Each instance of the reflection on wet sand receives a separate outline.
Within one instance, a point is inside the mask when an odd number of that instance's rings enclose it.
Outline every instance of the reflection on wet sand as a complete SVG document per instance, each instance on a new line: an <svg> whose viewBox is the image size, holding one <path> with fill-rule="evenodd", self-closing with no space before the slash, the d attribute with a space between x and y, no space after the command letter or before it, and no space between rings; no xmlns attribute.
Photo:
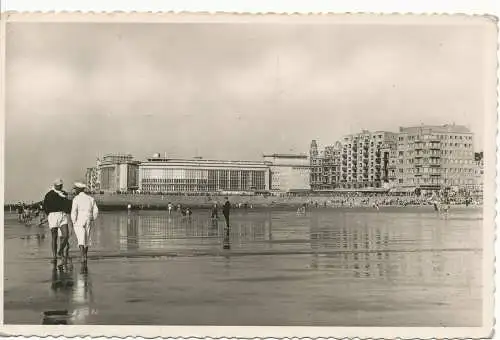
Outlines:
<svg viewBox="0 0 500 340"><path fill-rule="evenodd" d="M481 300L482 216L480 210L454 210L447 220L438 218L431 212L407 209L391 212L365 211L319 210L298 216L294 211L252 211L244 214L237 211L232 215L229 236L225 231L224 219L213 220L203 211L195 211L191 218L160 211L145 211L125 213L103 213L95 226L89 266L95 274L92 285L90 271L79 263L53 268L49 266L51 294L49 300L45 291L32 294L37 305L35 316L24 317L36 305L24 302L28 287L33 290L50 253L48 231L31 230L6 224L6 317L9 322L37 323L41 312L46 311L43 323L91 324L128 323L239 325L248 323L276 325L407 325L476 325L481 322ZM235 305L258 319L248 320L232 312ZM230 243L230 250L223 250L224 242Z"/></svg>
<svg viewBox="0 0 500 340"><path fill-rule="evenodd" d="M119 233L120 251L132 251L166 249L180 245L192 245L213 247L213 246L266 240L266 229L270 239L272 234L271 224L263 219L254 220L232 221L230 229L228 234L223 219L213 219L202 216L192 216L191 218L180 216L140 214L142 213L132 213L119 215L115 220ZM106 247L106 238L103 234L97 241L98 246Z"/></svg>
<svg viewBox="0 0 500 340"><path fill-rule="evenodd" d="M53 310L48 310L43 312L42 324L84 324L88 323L88 319L92 314L96 314L96 310L92 308L93 302L93 297L88 266L86 262L80 263L80 272L75 272L71 257L63 264L53 264L51 275L51 288L53 299L67 307L65 309Z"/></svg>

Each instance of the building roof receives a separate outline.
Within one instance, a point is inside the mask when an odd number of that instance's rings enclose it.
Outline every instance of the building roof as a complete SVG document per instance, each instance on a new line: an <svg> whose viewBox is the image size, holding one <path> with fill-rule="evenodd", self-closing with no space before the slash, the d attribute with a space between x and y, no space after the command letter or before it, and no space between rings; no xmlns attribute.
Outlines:
<svg viewBox="0 0 500 340"><path fill-rule="evenodd" d="M286 154L276 153L274 154L264 154L263 157L283 158L294 159L306 159L309 157L305 154Z"/></svg>
<svg viewBox="0 0 500 340"><path fill-rule="evenodd" d="M271 162L257 161L250 161L240 160L236 161L230 160L220 160L202 159L198 158L194 159L177 159L160 157L155 158L149 158L141 164L147 163L151 164L160 163L165 163L169 164L176 163L180 163L197 164L204 165L213 164L234 165L251 165L268 166Z"/></svg>
<svg viewBox="0 0 500 340"><path fill-rule="evenodd" d="M470 129L463 125L450 124L438 125L425 125L425 124L418 126L404 127L400 127L400 133L412 133L417 132L423 129L433 131L431 132L444 133L472 133Z"/></svg>

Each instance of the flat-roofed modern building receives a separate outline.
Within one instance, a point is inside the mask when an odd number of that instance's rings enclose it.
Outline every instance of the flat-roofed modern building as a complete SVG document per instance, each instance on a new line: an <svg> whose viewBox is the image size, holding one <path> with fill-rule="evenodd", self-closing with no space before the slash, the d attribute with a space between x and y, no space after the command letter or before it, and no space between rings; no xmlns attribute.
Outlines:
<svg viewBox="0 0 500 340"><path fill-rule="evenodd" d="M138 180L139 162L134 160L132 155L128 154L109 154L104 156L100 162L99 168L100 178L100 190L107 192L118 192L116 191L124 192L138 189Z"/></svg>
<svg viewBox="0 0 500 340"><path fill-rule="evenodd" d="M310 191L310 170L309 157L304 154L268 154L263 156L264 160L269 164L271 180L270 186L270 190L275 193L296 193Z"/></svg>
<svg viewBox="0 0 500 340"><path fill-rule="evenodd" d="M227 193L266 192L270 190L269 164L265 162L251 161L232 161L203 159L199 157L191 159L170 159L157 154L141 163L139 167L139 184L141 192L184 193Z"/></svg>

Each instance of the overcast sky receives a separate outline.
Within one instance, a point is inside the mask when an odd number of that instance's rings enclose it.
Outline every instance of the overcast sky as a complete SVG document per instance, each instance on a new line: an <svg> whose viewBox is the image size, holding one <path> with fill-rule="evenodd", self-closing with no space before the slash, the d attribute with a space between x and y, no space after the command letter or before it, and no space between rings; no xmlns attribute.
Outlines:
<svg viewBox="0 0 500 340"><path fill-rule="evenodd" d="M476 133L477 149L482 149L484 103L483 86L487 70L484 66L485 54L489 52L484 26L309 25L257 24L118 24L10 23L7 32L5 201L39 199L57 176L69 183L84 178L85 167L94 165L97 156L113 152L130 152L140 160L158 151L173 157L202 156L206 158L259 160L263 152L307 152L311 139L317 139L320 145L331 144L343 135L364 129L396 131L400 125L456 123L466 125Z"/></svg>

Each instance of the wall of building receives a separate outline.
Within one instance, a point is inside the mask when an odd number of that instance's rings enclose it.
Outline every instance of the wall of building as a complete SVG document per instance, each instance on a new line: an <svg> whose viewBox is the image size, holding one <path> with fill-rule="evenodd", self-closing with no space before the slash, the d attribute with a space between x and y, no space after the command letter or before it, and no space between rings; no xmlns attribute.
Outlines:
<svg viewBox="0 0 500 340"><path fill-rule="evenodd" d="M365 130L360 133L347 135L333 145L325 147L323 152L316 152L317 142L311 143L311 186L313 190L331 190L339 188L382 188L383 184L389 181L390 167L390 156L395 146L395 133L384 131L369 132ZM316 157L312 156L316 153Z"/></svg>
<svg viewBox="0 0 500 340"><path fill-rule="evenodd" d="M141 163L139 167L139 182L140 190L147 192L212 192L269 191L269 170L268 166L262 163L253 163L222 161L201 161L165 160L164 162L150 161Z"/></svg>
<svg viewBox="0 0 500 340"><path fill-rule="evenodd" d="M433 189L444 187L469 187L474 185L474 156L473 135L466 127L451 125L441 126L422 126L406 128L401 128L398 138L397 173L398 185L405 187L419 187Z"/></svg>
<svg viewBox="0 0 500 340"><path fill-rule="evenodd" d="M117 180L117 166L113 164L114 165L101 165L100 172L101 173L100 178L100 186L102 191L114 191L118 190L118 187L116 182Z"/></svg>
<svg viewBox="0 0 500 340"><path fill-rule="evenodd" d="M274 165L270 167L272 179L271 180L271 190L278 192L290 192L296 190L310 190L310 170L309 166L276 166Z"/></svg>
<svg viewBox="0 0 500 340"><path fill-rule="evenodd" d="M123 191L127 191L128 187L128 175L129 173L128 168L128 164L124 163L126 164L119 164L118 167L118 177L117 175L118 183L118 190Z"/></svg>
<svg viewBox="0 0 500 340"><path fill-rule="evenodd" d="M437 189L443 187L469 187L475 185L476 181L474 175L474 140L472 132L467 127L456 125L446 125L436 126L420 125L422 126L400 128L398 133L385 131L377 132L364 131L360 133L347 135L333 145L326 146L323 151L319 151L317 141L312 141L310 149L310 183L313 190L330 190L338 188L392 187Z"/></svg>

